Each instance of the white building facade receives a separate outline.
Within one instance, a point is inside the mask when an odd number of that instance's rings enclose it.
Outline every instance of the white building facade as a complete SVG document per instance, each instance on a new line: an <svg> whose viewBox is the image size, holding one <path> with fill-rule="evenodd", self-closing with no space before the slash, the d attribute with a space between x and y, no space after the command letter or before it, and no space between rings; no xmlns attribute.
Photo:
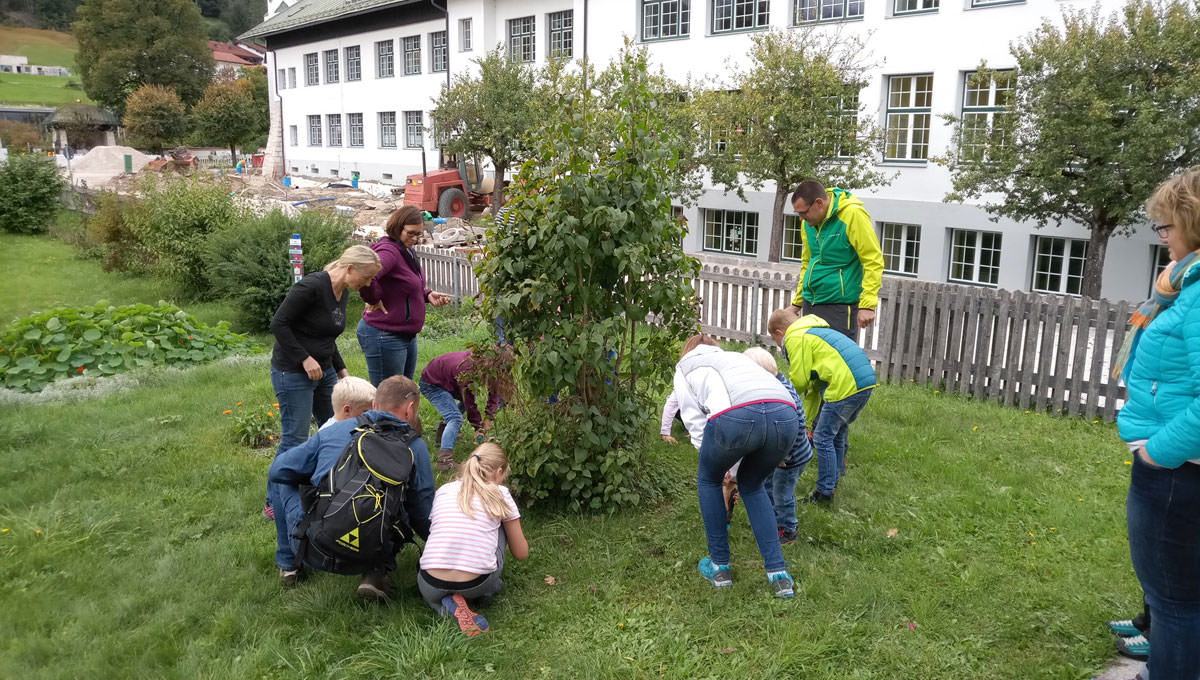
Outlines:
<svg viewBox="0 0 1200 680"><path fill-rule="evenodd" d="M990 70L1014 67L1008 45L1048 20L1058 24L1065 9L1091 9L1095 3L1065 0L299 0L270 3L273 14L242 38L266 39L271 87L278 99L272 122L284 173L347 179L356 171L362 178L402 184L406 176L438 165L440 154L429 128L434 101L451 76L469 71L488 50L503 44L510 55L541 67L551 53L587 59L601 67L618 53L627 37L648 48L652 62L680 81L720 74L745 61L754 32L813 24L822 36L856 35L865 38L874 68L859 99L889 137L881 169L895 177L889 187L851 190L863 199L881 237L888 274L1008 289L1074 294L1079 290L1089 231L1078 224L1044 228L1008 220L995 221L978 205L942 202L951 185L947 169L929 162L951 144L951 129L940 116L971 114L985 119L1004 103L1006 84L1000 77L984 88L968 87L967 78L985 60ZM684 248L707 259L754 267L794 268L787 256L799 257L797 224L787 205L783 263L766 262L774 187L768 185L741 198L713 187L683 213L691 226ZM1149 292L1153 276L1166 262L1165 250L1147 227L1129 237L1115 236L1107 248L1103 297L1140 300ZM1124 0L1099 0L1101 14L1117 12Z"/></svg>

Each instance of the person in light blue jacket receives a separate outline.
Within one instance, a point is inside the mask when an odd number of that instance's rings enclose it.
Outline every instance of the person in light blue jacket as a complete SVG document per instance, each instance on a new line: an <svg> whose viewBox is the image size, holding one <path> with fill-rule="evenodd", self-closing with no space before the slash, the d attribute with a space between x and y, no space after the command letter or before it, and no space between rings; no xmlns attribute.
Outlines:
<svg viewBox="0 0 1200 680"><path fill-rule="evenodd" d="M1200 674L1200 572L1200 166L1165 181L1147 202L1147 214L1161 223L1153 227L1168 248L1173 261L1156 280L1155 294L1132 315L1130 336L1117 361L1115 373L1124 377L1129 398L1118 416L1119 433L1134 455L1127 504L1127 523L1131 557L1149 608L1151 649L1146 669L1154 680L1198 680Z"/></svg>

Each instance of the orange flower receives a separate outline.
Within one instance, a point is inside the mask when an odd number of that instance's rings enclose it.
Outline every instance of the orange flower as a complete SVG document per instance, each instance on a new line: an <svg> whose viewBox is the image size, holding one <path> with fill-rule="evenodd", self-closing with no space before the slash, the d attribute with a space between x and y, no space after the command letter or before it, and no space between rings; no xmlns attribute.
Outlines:
<svg viewBox="0 0 1200 680"><path fill-rule="evenodd" d="M222 412L222 414L227 415L228 415L232 413L232 410L226 410Z"/></svg>
<svg viewBox="0 0 1200 680"><path fill-rule="evenodd" d="M240 407L244 404L241 402L237 402L236 406Z"/></svg>
<svg viewBox="0 0 1200 680"><path fill-rule="evenodd" d="M273 417L274 413L270 411L268 411L266 415L269 417Z"/></svg>
<svg viewBox="0 0 1200 680"><path fill-rule="evenodd" d="M84 372L85 368L84 366L80 366L77 368L77 372L81 373Z"/></svg>
<svg viewBox="0 0 1200 680"><path fill-rule="evenodd" d="M279 404L280 403L276 402L273 404L274 408L279 408Z"/></svg>

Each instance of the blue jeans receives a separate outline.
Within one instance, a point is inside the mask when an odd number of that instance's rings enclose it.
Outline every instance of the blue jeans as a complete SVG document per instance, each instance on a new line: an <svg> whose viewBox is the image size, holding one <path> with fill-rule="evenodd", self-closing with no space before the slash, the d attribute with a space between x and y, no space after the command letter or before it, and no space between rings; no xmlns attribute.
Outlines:
<svg viewBox="0 0 1200 680"><path fill-rule="evenodd" d="M774 509L777 527L788 531L797 531L798 523L795 512L795 488L799 478L806 468L813 455L812 448L803 427L801 429L789 453L784 460L782 467L777 467L769 474L765 483L765 487Z"/></svg>
<svg viewBox="0 0 1200 680"><path fill-rule="evenodd" d="M765 479L790 451L801 426L795 406L776 402L765 402L737 407L710 419L705 426L699 453L698 488L700 508L705 527L709 556L715 564L730 564L726 510L722 490L724 475L738 460L742 460L737 479L739 491L767 572L783 571L785 567L771 505L764 487Z"/></svg>
<svg viewBox="0 0 1200 680"><path fill-rule="evenodd" d="M268 499L274 511L277 538L276 562L280 569L293 570L301 566L296 557L299 541L292 536L303 517L300 495L296 487L282 484L268 482Z"/></svg>
<svg viewBox="0 0 1200 680"><path fill-rule="evenodd" d="M857 417L866 404L873 389L867 389L839 401L823 403L815 421L813 442L818 462L818 477L815 490L826 495L832 495L843 471L848 440L849 426Z"/></svg>
<svg viewBox="0 0 1200 680"><path fill-rule="evenodd" d="M1154 469L1134 456L1127 506L1128 537L1133 565L1145 594L1150 613L1151 654L1147 665L1151 678L1196 680L1200 675L1200 598L1200 465L1186 463L1176 469Z"/></svg>
<svg viewBox="0 0 1200 680"><path fill-rule="evenodd" d="M378 329L370 325L365 320L361 320L357 326L357 337L365 358L370 382L377 387L381 381L394 375L403 375L411 379L415 373L417 358L417 340L415 334L410 340L404 340L395 332Z"/></svg>
<svg viewBox="0 0 1200 680"><path fill-rule="evenodd" d="M418 384L421 393L437 411L446 425L439 444L440 449L453 449L463 423L462 404L456 400L450 392L422 380Z"/></svg>
<svg viewBox="0 0 1200 680"><path fill-rule="evenodd" d="M270 370L272 383L278 404L281 423L281 439L276 455L304 442L309 438L310 424L315 418L319 425L333 416L331 396L338 379L336 371L331 365L319 380L313 380L303 372L281 371L272 366Z"/></svg>

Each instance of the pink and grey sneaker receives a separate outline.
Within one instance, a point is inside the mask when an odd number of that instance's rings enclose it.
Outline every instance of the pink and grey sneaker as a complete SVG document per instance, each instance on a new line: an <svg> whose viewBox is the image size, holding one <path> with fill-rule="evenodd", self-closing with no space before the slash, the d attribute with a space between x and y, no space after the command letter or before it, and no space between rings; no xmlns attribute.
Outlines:
<svg viewBox="0 0 1200 680"><path fill-rule="evenodd" d="M457 620L460 630L466 633L468 637L473 637L489 630L489 625L485 617L472 611L461 594L443 596L441 603L446 612Z"/></svg>
<svg viewBox="0 0 1200 680"><path fill-rule="evenodd" d="M263 516L269 520L274 521L275 519L275 513L273 508L268 500L265 504L262 512Z"/></svg>

